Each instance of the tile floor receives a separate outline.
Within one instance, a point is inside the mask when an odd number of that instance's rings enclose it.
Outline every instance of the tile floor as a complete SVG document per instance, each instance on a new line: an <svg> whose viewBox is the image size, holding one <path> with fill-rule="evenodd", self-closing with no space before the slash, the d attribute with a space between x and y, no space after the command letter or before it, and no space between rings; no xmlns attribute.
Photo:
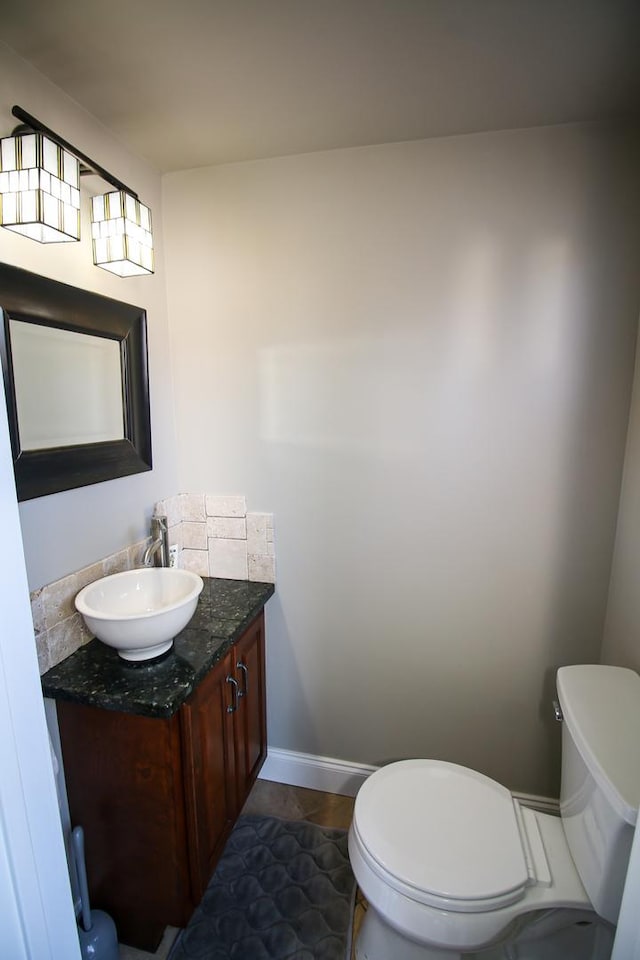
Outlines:
<svg viewBox="0 0 640 960"><path fill-rule="evenodd" d="M290 820L306 820L322 826L347 829L351 821L354 801L351 797L337 795L261 780L257 780L243 809L242 813L276 816ZM172 945L179 931L171 926L167 928L157 951L153 954L141 951L125 945L120 946L120 960L166 960ZM358 894L354 919L354 932L358 927L366 909L366 904Z"/></svg>
<svg viewBox="0 0 640 960"><path fill-rule="evenodd" d="M351 822L354 803L354 798L286 785L265 780L257 780L247 800L242 812L246 814L270 815L289 820L306 820L322 826L347 829Z"/></svg>

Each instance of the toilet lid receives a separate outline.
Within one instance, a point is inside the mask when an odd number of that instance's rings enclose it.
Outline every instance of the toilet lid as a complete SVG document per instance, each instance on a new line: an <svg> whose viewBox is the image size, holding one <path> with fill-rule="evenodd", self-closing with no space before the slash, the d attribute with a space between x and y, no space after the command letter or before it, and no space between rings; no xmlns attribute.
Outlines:
<svg viewBox="0 0 640 960"><path fill-rule="evenodd" d="M391 764L375 772L361 787L356 800L353 825L362 846L389 884L417 900L457 912L497 909L517 901L523 895L529 876L516 809L511 793L500 784L473 770L441 761L411 760Z"/></svg>

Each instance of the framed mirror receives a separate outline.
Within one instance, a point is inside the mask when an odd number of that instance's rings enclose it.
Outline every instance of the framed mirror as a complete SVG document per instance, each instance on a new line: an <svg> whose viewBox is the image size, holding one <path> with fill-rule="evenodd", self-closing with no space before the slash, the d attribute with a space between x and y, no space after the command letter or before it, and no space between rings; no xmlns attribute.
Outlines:
<svg viewBox="0 0 640 960"><path fill-rule="evenodd" d="M0 350L18 499L22 501L152 469L152 462L146 324L146 312L141 308L64 284L0 263Z"/></svg>

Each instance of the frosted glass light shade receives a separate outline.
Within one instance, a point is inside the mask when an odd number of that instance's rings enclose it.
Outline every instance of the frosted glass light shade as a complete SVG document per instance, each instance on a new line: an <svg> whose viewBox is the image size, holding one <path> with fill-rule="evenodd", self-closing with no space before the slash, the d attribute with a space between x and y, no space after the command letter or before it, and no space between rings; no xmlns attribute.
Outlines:
<svg viewBox="0 0 640 960"><path fill-rule="evenodd" d="M150 209L124 190L112 192L92 198L93 263L122 277L154 273L153 241Z"/></svg>
<svg viewBox="0 0 640 960"><path fill-rule="evenodd" d="M80 218L79 163L75 156L41 133L27 133L0 139L0 225L43 243L80 240Z"/></svg>

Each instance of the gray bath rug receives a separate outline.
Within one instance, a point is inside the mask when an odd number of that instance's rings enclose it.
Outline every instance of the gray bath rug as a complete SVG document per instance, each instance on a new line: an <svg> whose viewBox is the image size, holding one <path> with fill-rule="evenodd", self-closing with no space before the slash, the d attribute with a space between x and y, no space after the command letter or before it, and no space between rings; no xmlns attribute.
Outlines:
<svg viewBox="0 0 640 960"><path fill-rule="evenodd" d="M271 817L245 816L238 820L202 900L171 952L170 960L347 960L349 955L355 884L347 853L347 835L345 831L325 828L303 821L286 821Z"/></svg>

